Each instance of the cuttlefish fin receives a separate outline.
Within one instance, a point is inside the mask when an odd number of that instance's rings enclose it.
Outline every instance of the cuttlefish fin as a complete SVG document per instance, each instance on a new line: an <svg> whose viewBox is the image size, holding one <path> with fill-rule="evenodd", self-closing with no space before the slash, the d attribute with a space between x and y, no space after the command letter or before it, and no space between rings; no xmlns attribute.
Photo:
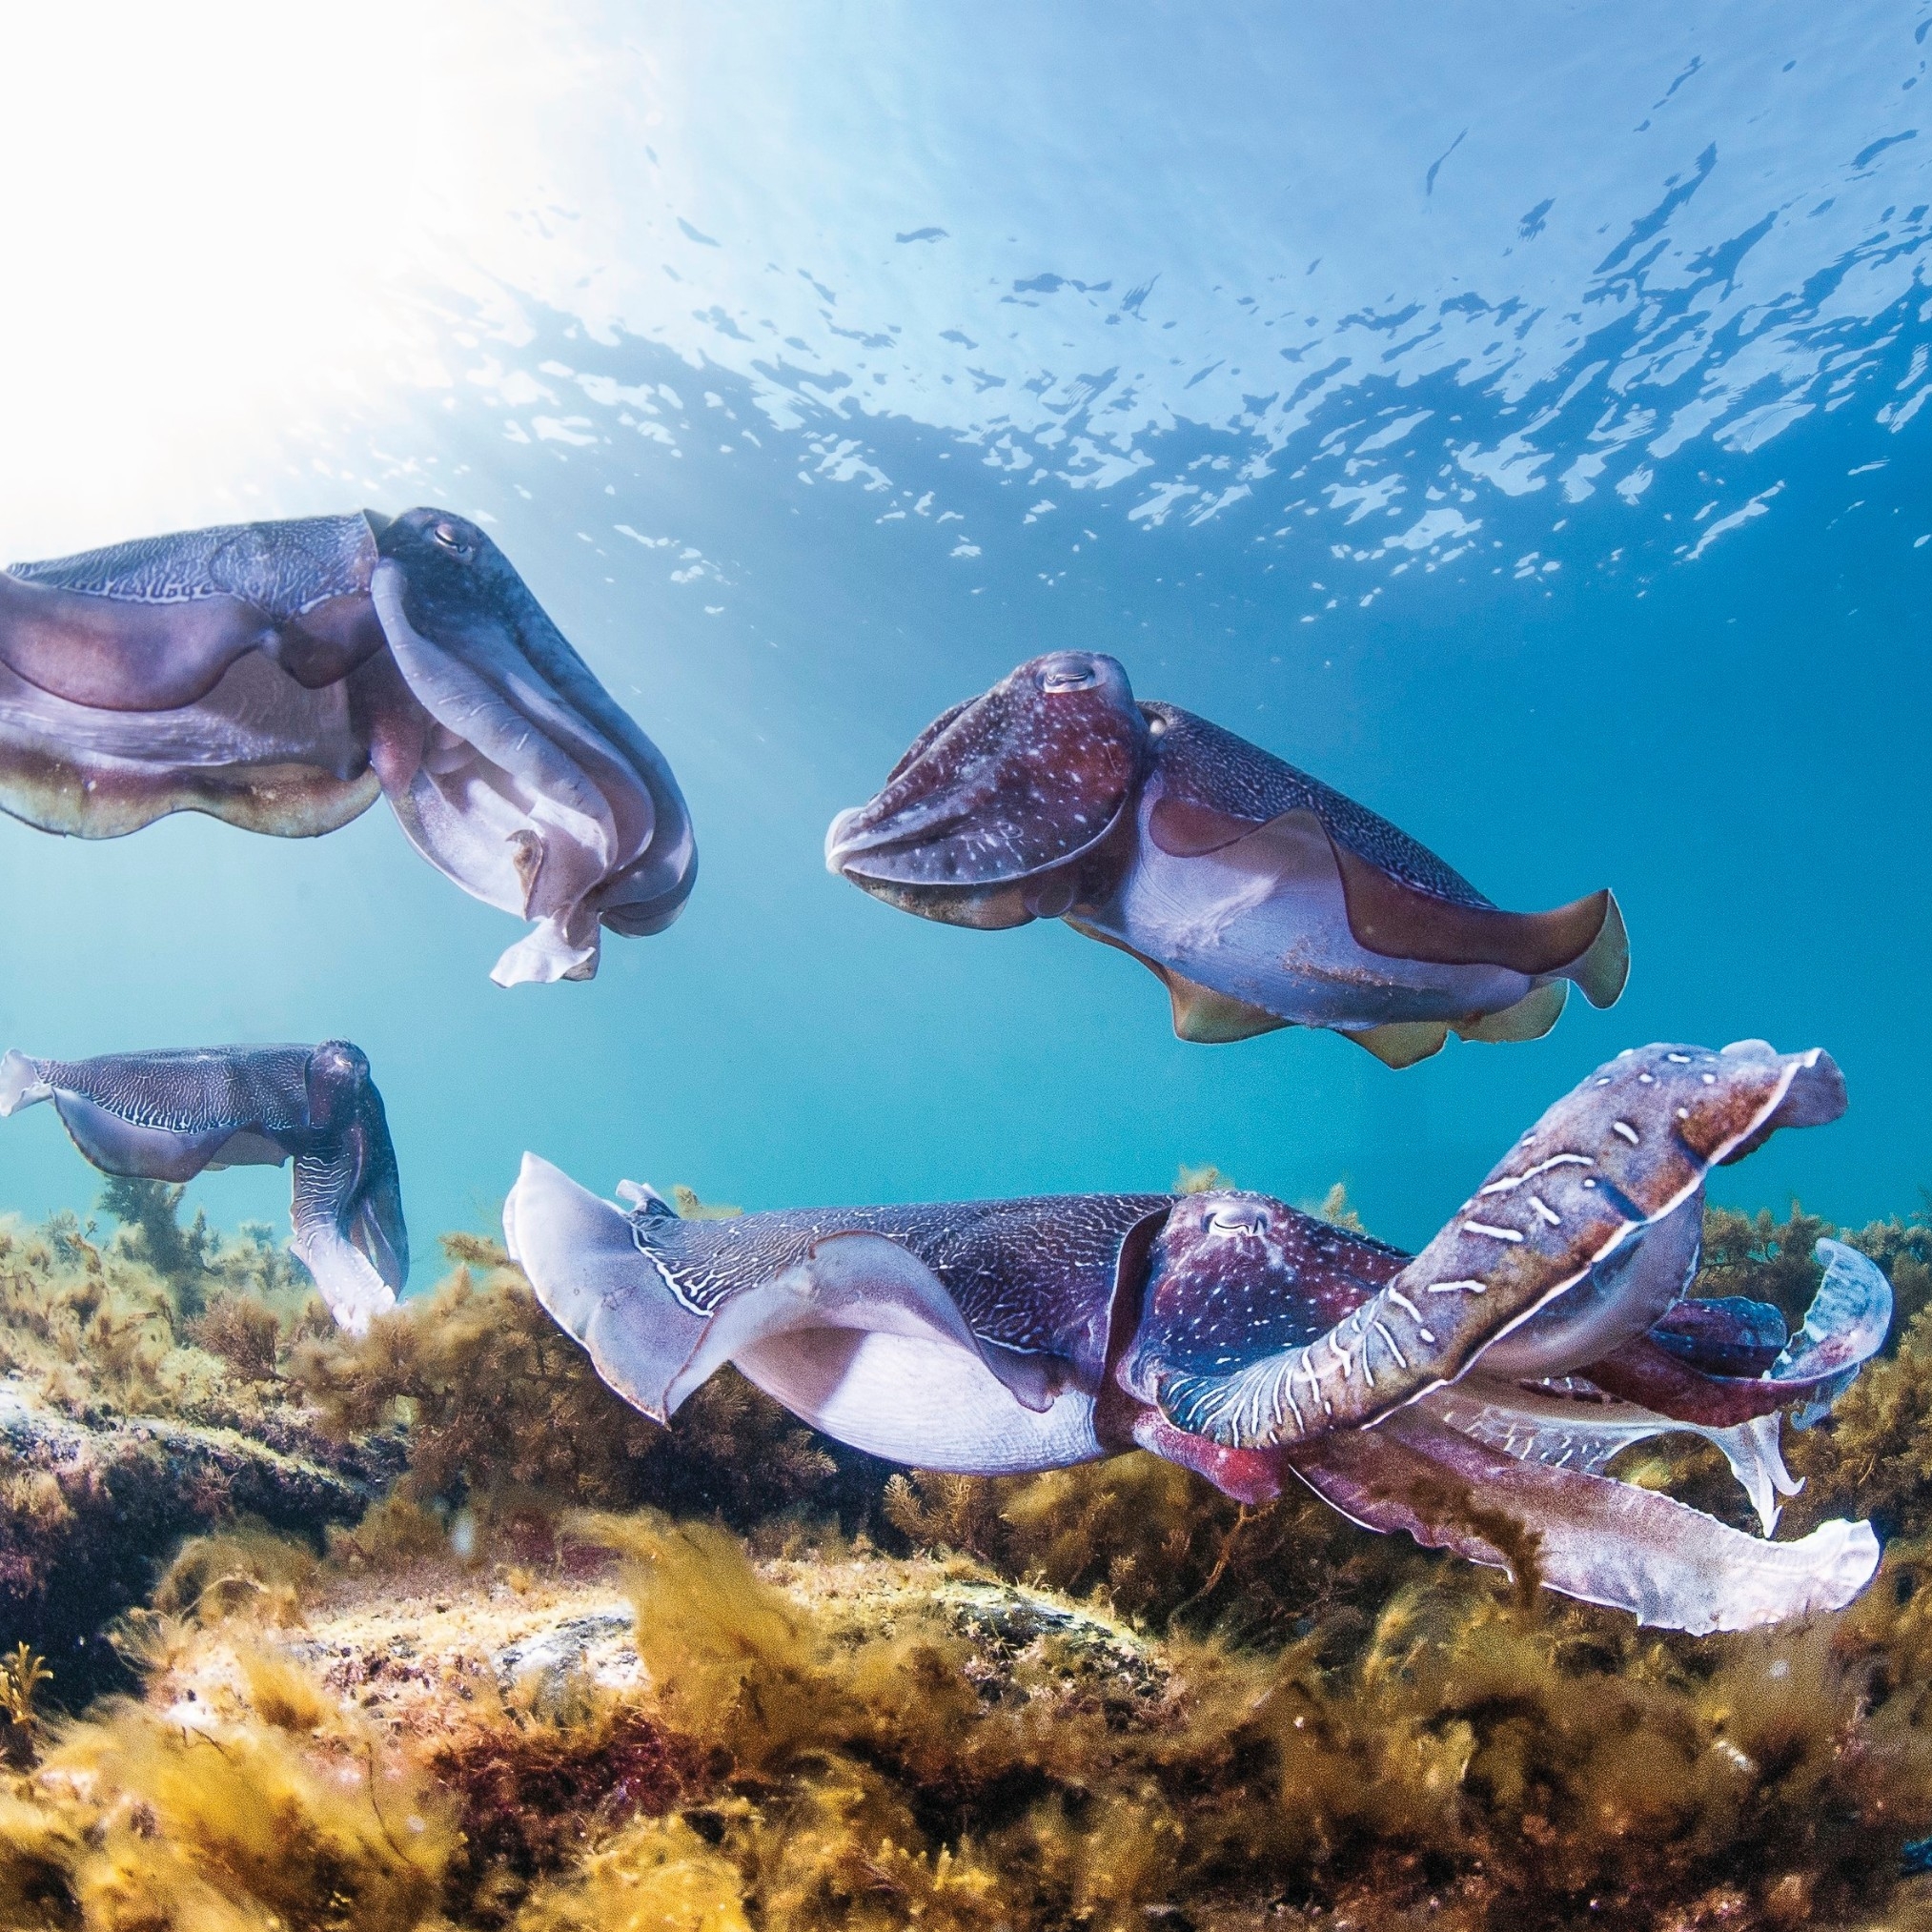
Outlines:
<svg viewBox="0 0 1932 1932"><path fill-rule="evenodd" d="M1293 1024L1260 1007L1197 984L1171 970L1157 968L1168 986L1171 1004L1173 1029L1178 1038L1193 1044L1228 1044L1277 1030Z"/></svg>
<svg viewBox="0 0 1932 1932"><path fill-rule="evenodd" d="M1456 904L1405 882L1360 855L1331 832L1330 841L1342 882L1351 931L1364 948L1386 956L1446 965L1494 965L1534 976L1554 975L1576 982L1595 1007L1608 1007L1620 995L1629 975L1628 935L1615 898L1606 888L1546 913L1513 913L1492 906Z"/></svg>
<svg viewBox="0 0 1932 1932"><path fill-rule="evenodd" d="M627 1401L661 1422L728 1360L764 1386L809 1388L821 1412L862 1411L869 1397L868 1378L850 1373L864 1348L891 1337L923 1359L945 1358L952 1379L930 1373L922 1399L931 1403L944 1388L966 1410L1005 1394L1030 1415L1048 1412L1065 1382L1061 1359L981 1342L933 1271L903 1245L871 1231L835 1231L813 1242L809 1252L707 1301L695 1296L674 1249L659 1254L634 1237L631 1219L539 1158L528 1153L504 1210L506 1243L547 1312L587 1350L600 1375ZM817 1420L810 1403L794 1402L796 1411Z"/></svg>
<svg viewBox="0 0 1932 1932"><path fill-rule="evenodd" d="M1275 1030L1295 1024L1265 1009L1194 982L1108 933L1075 918L1065 922L1084 935L1115 947L1140 962L1160 979L1169 993L1175 1036L1192 1044L1229 1044Z"/></svg>
<svg viewBox="0 0 1932 1932"><path fill-rule="evenodd" d="M1493 1014L1449 1023L1432 1021L1395 1022L1346 1035L1394 1069L1405 1068L1434 1055L1442 1048L1451 1030L1465 1040L1489 1043L1521 1042L1542 1038L1554 1028L1566 1004L1568 984L1558 979L1535 988L1513 1006Z"/></svg>
<svg viewBox="0 0 1932 1932"><path fill-rule="evenodd" d="M539 1302L563 1330L583 1346L600 1376L624 1399L658 1422L665 1423L683 1394L674 1385L703 1341L711 1319L682 1303L632 1238L631 1223L621 1210L582 1188L551 1164L526 1152L517 1184L504 1203L504 1227L507 1251L527 1276Z"/></svg>
<svg viewBox="0 0 1932 1932"><path fill-rule="evenodd" d="M36 1104L53 1097L54 1088L42 1076L36 1064L17 1048L10 1048L0 1059L0 1117L10 1116L23 1107Z"/></svg>
<svg viewBox="0 0 1932 1932"><path fill-rule="evenodd" d="M1801 1539L1782 1544L1753 1537L1671 1498L1605 1478L1511 1457L1414 1410L1404 1410L1373 1430L1339 1431L1291 1450L1285 1459L1325 1500L1366 1528L1407 1532L1425 1547L1443 1548L1572 1597L1634 1613L1642 1623L1700 1634L1748 1628L1841 1607L1859 1594L1876 1570L1881 1549L1869 1524L1832 1518Z"/></svg>
<svg viewBox="0 0 1932 1932"><path fill-rule="evenodd" d="M1446 1042L1450 1027L1444 1022L1423 1021L1391 1023L1362 1030L1346 1032L1343 1036L1361 1046L1392 1068L1402 1069L1440 1052Z"/></svg>
<svg viewBox="0 0 1932 1932"><path fill-rule="evenodd" d="M1450 898L1413 884L1355 850L1313 804L1297 805L1265 822L1232 813L1190 797L1165 796L1154 804L1149 826L1155 844L1174 857L1203 856L1270 833L1326 842L1341 879L1350 930L1362 948L1387 957L1438 965L1485 965L1575 981L1597 1007L1615 1003L1628 979L1628 937L1615 897L1606 889L1548 912L1524 914Z"/></svg>
<svg viewBox="0 0 1932 1932"><path fill-rule="evenodd" d="M827 1235L815 1244L806 1271L811 1315L800 1326L842 1328L864 1334L896 1333L950 1348L978 1359L1022 1407L1037 1414L1049 1409L1062 1385L1059 1358L989 1344L976 1335L936 1274L905 1246L883 1235L851 1230Z"/></svg>
<svg viewBox="0 0 1932 1932"><path fill-rule="evenodd" d="M1454 1029L1463 1040L1492 1043L1513 1043L1540 1039L1549 1033L1558 1022L1567 1001L1568 981L1556 980L1535 988L1513 1006L1495 1013L1454 1024Z"/></svg>
<svg viewBox="0 0 1932 1932"><path fill-rule="evenodd" d="M55 1090L54 1104L63 1123L78 1149L97 1169L113 1175L183 1183L197 1176L234 1133L231 1127L221 1126L200 1132L178 1132L133 1124L107 1108L75 1093Z"/></svg>

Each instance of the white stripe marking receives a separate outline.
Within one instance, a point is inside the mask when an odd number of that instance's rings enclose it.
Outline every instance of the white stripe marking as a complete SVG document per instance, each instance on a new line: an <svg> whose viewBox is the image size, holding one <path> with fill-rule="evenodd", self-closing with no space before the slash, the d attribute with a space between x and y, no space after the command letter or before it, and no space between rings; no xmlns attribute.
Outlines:
<svg viewBox="0 0 1932 1932"><path fill-rule="evenodd" d="M1399 1366L1405 1371L1410 1367L1409 1363L1389 1329L1378 1319L1372 1325L1382 1337L1390 1349Z"/></svg>
<svg viewBox="0 0 1932 1932"><path fill-rule="evenodd" d="M1591 1157L1574 1152L1564 1152L1550 1157L1535 1165L1520 1175L1511 1176L1489 1184L1479 1190L1478 1198L1506 1192L1559 1166L1567 1165L1593 1166L1594 1162Z"/></svg>
<svg viewBox="0 0 1932 1932"><path fill-rule="evenodd" d="M1514 1230L1473 1221L1461 1223L1461 1231L1491 1237L1510 1243L1520 1243L1524 1238L1521 1232Z"/></svg>

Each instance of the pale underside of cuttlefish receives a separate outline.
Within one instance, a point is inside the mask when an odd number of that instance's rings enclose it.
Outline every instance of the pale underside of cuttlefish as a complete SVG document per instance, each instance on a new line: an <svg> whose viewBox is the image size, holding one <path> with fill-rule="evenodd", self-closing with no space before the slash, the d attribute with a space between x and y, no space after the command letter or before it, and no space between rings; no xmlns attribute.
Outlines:
<svg viewBox="0 0 1932 1932"><path fill-rule="evenodd" d="M472 522L433 508L389 518L372 512L191 531L0 571L0 808L46 831L92 838L123 836L174 811L199 811L253 831L304 838L335 831L385 794L406 835L427 860L478 900L532 922L533 931L503 954L492 975L500 984L590 978L598 968L600 925L628 936L661 931L679 913L695 881L695 846L683 800L664 758L586 668L498 547Z"/></svg>
<svg viewBox="0 0 1932 1932"><path fill-rule="evenodd" d="M1880 1554L1870 1525L1836 1519L1789 1543L1769 1539L1791 1482L1779 1452L1781 1412L1815 1419L1884 1340L1892 1310L1886 1277L1852 1248L1820 1242L1824 1280L1799 1333L1760 1303L1693 1298L1707 1172L1752 1150L1776 1129L1835 1120L1845 1104L1839 1069L1822 1051L1785 1055L1754 1041L1722 1050L1658 1045L1613 1060L1547 1111L1420 1254L1413 1256L1251 1193L1128 1194L761 1213L719 1222L680 1220L651 1190L626 1183L614 1206L530 1154L505 1208L506 1239L542 1302L620 1395L661 1421L726 1361L812 1425L859 1449L921 1468L987 1474L1037 1471L1146 1447L1249 1502L1271 1498L1292 1474L1357 1522L1507 1569L1512 1521L1547 1588L1693 1633L1739 1628L1841 1606L1870 1579ZM1671 1498L1609 1478L1605 1467L1629 1443L1686 1429L1716 1442L1751 1496L1766 1535L1747 1535Z"/></svg>
<svg viewBox="0 0 1932 1932"><path fill-rule="evenodd" d="M13 1048L0 1057L0 1117L50 1099L78 1149L96 1169L112 1175L179 1183L209 1169L293 1162L292 1214L295 1252L310 1271L338 1324L356 1333L366 1331L372 1315L391 1306L408 1278L409 1253L397 1163L381 1099L362 1050L344 1040L313 1046L282 1045L131 1052L76 1061L34 1059Z"/></svg>
<svg viewBox="0 0 1932 1932"><path fill-rule="evenodd" d="M1607 889L1545 914L1506 913L1395 826L1313 778L1216 725L1164 702L1136 703L1124 668L1108 655L1060 651L1023 664L988 692L942 715L913 743L872 802L838 816L826 836L827 867L890 905L945 923L997 929L1054 917L1143 961L1168 986L1179 1037L1207 1043L1237 1040L1290 1025L1335 1029L1398 1068L1437 1052L1450 1033L1488 1042L1539 1038L1556 1023L1572 982L1598 1007L1617 999L1628 976L1628 948L1620 912Z"/></svg>

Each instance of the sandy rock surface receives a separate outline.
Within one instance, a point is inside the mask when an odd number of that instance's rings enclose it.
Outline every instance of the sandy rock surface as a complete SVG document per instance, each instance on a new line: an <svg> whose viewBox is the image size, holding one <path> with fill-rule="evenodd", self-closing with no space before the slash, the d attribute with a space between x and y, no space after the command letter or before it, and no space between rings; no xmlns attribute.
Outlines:
<svg viewBox="0 0 1932 1932"><path fill-rule="evenodd" d="M250 1624L247 1640L277 1647L366 1718L420 1740L466 1730L482 1703L501 1701L541 1713L557 1712L580 1683L623 1693L647 1681L633 1637L633 1613L611 1558L587 1551L541 1576L516 1566L426 1562L407 1571L336 1581L291 1624L275 1630ZM1042 1592L978 1577L938 1561L861 1556L836 1560L779 1559L760 1565L761 1574L800 1604L871 1634L891 1635L895 1614L938 1608L973 1649L976 1668L988 1681L1006 1677L1012 1658L1034 1645L1047 1645L1067 1677L1100 1678L1116 1696L1158 1697L1168 1678L1154 1648L1125 1627ZM148 1698L186 1721L240 1709L244 1692L234 1646L218 1626L155 1674Z"/></svg>

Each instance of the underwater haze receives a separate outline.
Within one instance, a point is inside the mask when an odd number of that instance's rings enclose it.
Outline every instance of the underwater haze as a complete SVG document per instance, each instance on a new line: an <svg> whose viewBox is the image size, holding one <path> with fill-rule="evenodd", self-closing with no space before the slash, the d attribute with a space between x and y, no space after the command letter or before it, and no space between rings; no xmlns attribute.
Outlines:
<svg viewBox="0 0 1932 1932"><path fill-rule="evenodd" d="M478 520L679 774L702 854L696 895L664 936L609 942L594 983L498 989L486 975L518 924L447 888L376 811L323 841L266 840L188 814L95 844L0 821L0 1043L41 1055L343 1035L365 1047L386 1101L416 1228L488 1227L528 1148L606 1192L624 1175L755 1207L1168 1187L1184 1161L1295 1201L1343 1181L1371 1230L1418 1245L1547 1104L1617 1049L1657 1040L1828 1047L1850 1085L1843 1123L1775 1142L1717 1194L1859 1223L1910 1205L1932 1177L1926 1109L1932 561L1932 153L1927 0L1761 5L836 7L345 0L321 17L237 6L68 8L8 25L0 78L0 213L13 294L0 316L0 552L31 559L207 523L436 504ZM1028 657L1063 646L1117 655L1137 692L1208 716L1394 820L1501 905L1530 910L1613 886L1633 942L1628 993L1526 1046L1460 1045L1398 1074L1337 1035L1292 1028L1230 1047L1182 1044L1145 968L1050 922L988 935L894 915L824 871L827 822L870 796L919 728ZM9 1209L87 1208L100 1184L45 1108L5 1129ZM283 1216L286 1177L244 1169L193 1184L214 1221Z"/></svg>

